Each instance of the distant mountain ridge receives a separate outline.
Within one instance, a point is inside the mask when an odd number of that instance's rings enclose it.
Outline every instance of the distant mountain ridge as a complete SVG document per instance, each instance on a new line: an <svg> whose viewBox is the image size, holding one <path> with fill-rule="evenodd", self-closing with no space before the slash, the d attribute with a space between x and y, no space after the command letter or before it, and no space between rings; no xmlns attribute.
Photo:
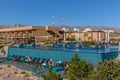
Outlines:
<svg viewBox="0 0 120 80"><path fill-rule="evenodd" d="M64 27L65 27L72 31L74 27L75 28L76 28L80 30L81 31L82 31L87 28L89 28L93 30L94 31L98 31L109 30L113 30L118 33L120 33L120 28L118 27L112 27L100 26L74 26L70 27L66 26L61 26Z"/></svg>
<svg viewBox="0 0 120 80"><path fill-rule="evenodd" d="M116 32L120 32L120 28L118 27L112 27L100 26L82 26L78 28L85 30L83 29L87 28L90 28L95 31L110 30L114 30Z"/></svg>
<svg viewBox="0 0 120 80"><path fill-rule="evenodd" d="M8 28L13 27L17 27L17 25L21 27L26 25L18 24L13 25L9 25L3 24L5 25L0 25L0 28Z"/></svg>
<svg viewBox="0 0 120 80"><path fill-rule="evenodd" d="M1 28L13 27L15 25L0 25L0 29Z"/></svg>
<svg viewBox="0 0 120 80"><path fill-rule="evenodd" d="M113 27L99 26L69 26L65 25L63 26L59 25L55 25L62 28L64 27L72 31L74 29L72 28L77 28L81 31L82 31L86 28L90 28L95 31L109 30L113 30L118 33L120 33L120 28L118 27ZM25 26L27 25L18 24L12 25L8 25L4 24L6 25L0 25L0 28L5 28L16 27L18 25L20 27ZM33 26L34 26L34 25L33 24Z"/></svg>

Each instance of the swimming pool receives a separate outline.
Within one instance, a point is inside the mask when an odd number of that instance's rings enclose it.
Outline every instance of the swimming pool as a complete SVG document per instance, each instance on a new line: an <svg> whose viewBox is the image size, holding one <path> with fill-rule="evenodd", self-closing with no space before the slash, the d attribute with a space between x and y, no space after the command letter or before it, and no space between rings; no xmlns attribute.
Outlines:
<svg viewBox="0 0 120 80"><path fill-rule="evenodd" d="M35 48L29 47L23 48L13 47L9 47L8 52L8 54L15 55L25 56L29 56L35 58L40 58L51 59L56 62L57 61L70 61L70 60L73 56L73 55L77 54L81 59L85 59L85 60L90 62L94 64L96 64L100 61L113 59L117 57L118 55L118 48L112 48L100 49L96 49L91 47L75 48L56 48L50 47L43 46L39 47L33 47Z"/></svg>

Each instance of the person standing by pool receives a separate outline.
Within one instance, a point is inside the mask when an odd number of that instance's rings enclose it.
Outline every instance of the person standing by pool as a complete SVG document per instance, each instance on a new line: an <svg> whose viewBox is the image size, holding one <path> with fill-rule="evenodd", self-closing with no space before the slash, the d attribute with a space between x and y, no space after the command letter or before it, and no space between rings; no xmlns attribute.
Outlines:
<svg viewBox="0 0 120 80"><path fill-rule="evenodd" d="M6 51L3 49L5 48L1 49L1 53L3 57L4 56L6 55Z"/></svg>
<svg viewBox="0 0 120 80"><path fill-rule="evenodd" d="M63 61L63 66L65 67L67 63L66 61Z"/></svg>
<svg viewBox="0 0 120 80"><path fill-rule="evenodd" d="M48 65L53 66L54 66L54 64L51 58L48 62Z"/></svg>
<svg viewBox="0 0 120 80"><path fill-rule="evenodd" d="M104 47L106 50L106 44L104 42Z"/></svg>

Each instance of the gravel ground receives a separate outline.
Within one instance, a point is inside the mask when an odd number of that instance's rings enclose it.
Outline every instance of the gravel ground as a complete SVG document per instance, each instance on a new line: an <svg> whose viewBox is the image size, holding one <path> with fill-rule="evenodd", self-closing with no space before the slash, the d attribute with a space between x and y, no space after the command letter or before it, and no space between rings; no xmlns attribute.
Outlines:
<svg viewBox="0 0 120 80"><path fill-rule="evenodd" d="M38 80L38 77L32 75L32 72L28 72L18 69L13 66L9 65L0 65L0 80Z"/></svg>

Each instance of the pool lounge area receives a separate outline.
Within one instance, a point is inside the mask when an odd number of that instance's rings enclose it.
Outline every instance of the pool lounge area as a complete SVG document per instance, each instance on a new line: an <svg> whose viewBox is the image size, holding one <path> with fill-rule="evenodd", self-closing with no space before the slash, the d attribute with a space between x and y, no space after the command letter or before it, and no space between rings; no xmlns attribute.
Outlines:
<svg viewBox="0 0 120 80"><path fill-rule="evenodd" d="M52 59L54 62L61 61L70 61L70 60L73 56L73 55L77 54L81 59L84 59L89 62L93 63L95 65L99 62L105 60L115 59L118 55L118 48L109 48L111 47L104 49L97 49L89 47L77 48L78 49L72 48L74 49L70 48L59 48L43 47L37 47L31 48L33 47L28 47L24 48L26 47L21 48L17 47L9 47L8 52L8 54L12 55L27 56L34 58L48 59Z"/></svg>

